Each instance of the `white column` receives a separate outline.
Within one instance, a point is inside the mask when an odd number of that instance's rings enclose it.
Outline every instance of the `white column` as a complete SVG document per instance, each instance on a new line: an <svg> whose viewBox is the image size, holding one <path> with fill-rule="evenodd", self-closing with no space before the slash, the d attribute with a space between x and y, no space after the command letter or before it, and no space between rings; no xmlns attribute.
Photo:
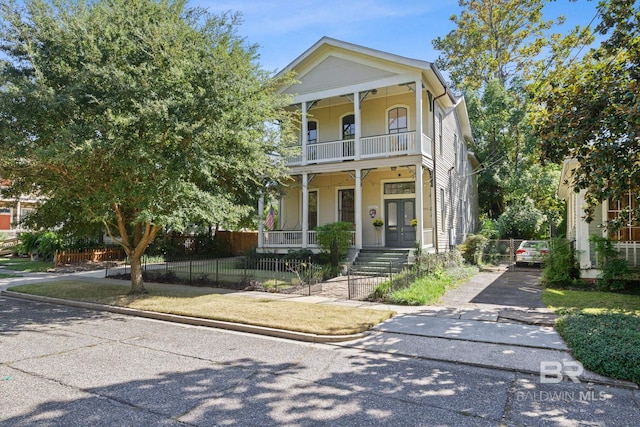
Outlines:
<svg viewBox="0 0 640 427"><path fill-rule="evenodd" d="M17 201L16 210L16 223L20 224L19 223L21 220L22 215L21 210L21 204L20 200ZM16 227L18 228L22 228L21 224ZM10 228L12 228L12 225L10 225Z"/></svg>
<svg viewBox="0 0 640 427"><path fill-rule="evenodd" d="M262 193L260 193L258 204L258 248L264 248L264 217L263 219L264 213L264 197Z"/></svg>
<svg viewBox="0 0 640 427"><path fill-rule="evenodd" d="M302 247L307 249L308 245L308 210L309 206L308 177L308 173L303 173L302 178Z"/></svg>
<svg viewBox="0 0 640 427"><path fill-rule="evenodd" d="M355 243L357 249L361 249L362 247L363 217L362 216L362 180L361 169L355 169L355 213L355 224L356 228Z"/></svg>
<svg viewBox="0 0 640 427"><path fill-rule="evenodd" d="M423 129L422 106L422 84L419 78L415 83L415 92L416 98L415 102L416 114L416 127L415 125L416 133L416 144L417 152L420 153L422 152L422 139Z"/></svg>
<svg viewBox="0 0 640 427"><path fill-rule="evenodd" d="M355 159L359 161L361 153L360 147L361 129L360 99L359 91L353 94L354 100L354 112L355 132L354 151Z"/></svg>
<svg viewBox="0 0 640 427"><path fill-rule="evenodd" d="M424 207L423 192L423 185L422 166L421 162L416 165L415 182L416 210L416 218L417 222L416 231L416 241L419 242L420 247L424 247L423 236L424 223L423 214Z"/></svg>
<svg viewBox="0 0 640 427"><path fill-rule="evenodd" d="M301 129L301 141L302 163L304 165L306 165L308 160L307 157L308 132L307 104L304 100L301 105L301 113L302 118Z"/></svg>
<svg viewBox="0 0 640 427"><path fill-rule="evenodd" d="M581 190L576 196L576 250L578 254L580 267L582 269L590 269L592 266L590 256L589 233L589 224L582 218L583 212L583 207L586 203L584 197L586 190Z"/></svg>

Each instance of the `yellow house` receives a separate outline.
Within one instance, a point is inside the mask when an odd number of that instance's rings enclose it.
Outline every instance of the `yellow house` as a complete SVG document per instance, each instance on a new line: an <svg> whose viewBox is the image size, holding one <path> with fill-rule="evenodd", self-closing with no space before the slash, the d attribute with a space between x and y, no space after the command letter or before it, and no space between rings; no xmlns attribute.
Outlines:
<svg viewBox="0 0 640 427"><path fill-rule="evenodd" d="M324 37L280 72L294 71L298 83L281 88L281 93L292 95L295 102L290 107L301 112L299 135L300 155L286 159L292 179L285 195L279 202L278 223L268 228L260 221L258 250L262 252L283 252L296 248L317 249L315 226L338 221L352 222L353 226L351 245L357 251L366 248L414 248L416 244L428 251L448 251L476 229L478 212L476 169L481 165L467 146L472 136L464 98L455 96L433 63L403 57ZM383 225L375 228L373 220L380 220ZM263 212L265 202L261 200L258 212Z"/></svg>

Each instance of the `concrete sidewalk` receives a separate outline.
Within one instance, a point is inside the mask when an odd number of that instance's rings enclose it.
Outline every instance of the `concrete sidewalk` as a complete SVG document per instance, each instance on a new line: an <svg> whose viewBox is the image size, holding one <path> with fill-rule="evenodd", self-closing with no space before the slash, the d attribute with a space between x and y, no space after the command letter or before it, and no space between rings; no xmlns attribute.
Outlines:
<svg viewBox="0 0 640 427"><path fill-rule="evenodd" d="M512 271L498 269L481 272L468 281L447 292L437 306L401 306L362 301L347 300L318 296L309 296L209 288L195 288L204 293L222 293L249 298L267 298L305 303L324 304L397 311L398 315L375 327L367 333L344 340L335 340L334 345L382 353L465 364L475 366L534 374L539 373L542 361L562 362L575 361L565 343L552 326L557 316L542 306L539 270L524 270ZM59 275L47 273L32 274L0 281L0 290L12 285L55 280L75 280L123 284L121 280L104 278L104 270ZM634 388L635 384L613 380L585 371L581 377L585 381ZM294 334L279 334L278 336L309 341L328 342L316 337L298 337ZM274 334L264 328L254 328L249 332L268 335ZM147 286L173 288L185 285L147 284ZM179 316L172 316L171 321L180 321ZM208 326L225 327L213 324Z"/></svg>

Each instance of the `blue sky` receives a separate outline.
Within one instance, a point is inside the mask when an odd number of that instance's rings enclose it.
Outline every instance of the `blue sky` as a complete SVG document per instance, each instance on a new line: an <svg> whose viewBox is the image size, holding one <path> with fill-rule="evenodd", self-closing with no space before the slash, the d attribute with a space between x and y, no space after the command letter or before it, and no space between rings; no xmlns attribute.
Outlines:
<svg viewBox="0 0 640 427"><path fill-rule="evenodd" d="M457 0L315 0L190 0L190 5L203 7L214 13L234 11L242 13L243 21L238 32L250 42L260 46L260 64L267 70L274 71L282 69L322 37L326 36L407 57L434 62L439 53L432 48L432 39L444 36L455 28L449 17L460 12ZM551 19L563 14L567 21L558 31L563 32L577 25L587 25L595 17L597 1L579 0L572 2L568 0L557 0L545 6L544 13L545 19Z"/></svg>

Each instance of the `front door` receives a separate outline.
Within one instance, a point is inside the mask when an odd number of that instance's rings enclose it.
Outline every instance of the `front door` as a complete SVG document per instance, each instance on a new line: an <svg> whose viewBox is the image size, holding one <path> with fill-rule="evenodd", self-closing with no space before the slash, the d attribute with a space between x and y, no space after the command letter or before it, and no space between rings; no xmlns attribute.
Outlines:
<svg viewBox="0 0 640 427"><path fill-rule="evenodd" d="M415 217L415 199L396 199L385 201L386 222L385 231L385 236L386 246L391 247L413 247L416 240L416 233L415 228L411 226L411 222Z"/></svg>

